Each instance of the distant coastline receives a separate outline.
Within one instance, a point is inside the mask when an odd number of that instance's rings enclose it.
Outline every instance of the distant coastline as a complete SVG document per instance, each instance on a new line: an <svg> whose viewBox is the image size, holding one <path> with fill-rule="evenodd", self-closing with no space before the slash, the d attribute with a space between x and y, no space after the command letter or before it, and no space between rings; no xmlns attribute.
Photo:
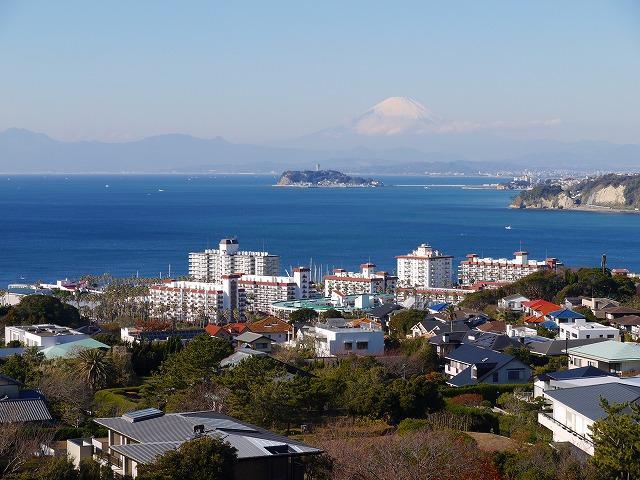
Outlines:
<svg viewBox="0 0 640 480"><path fill-rule="evenodd" d="M295 171L291 170L283 172L275 186L280 187L307 188L375 188L385 186L381 181L368 178L350 176L338 171L332 170L318 170Z"/></svg>

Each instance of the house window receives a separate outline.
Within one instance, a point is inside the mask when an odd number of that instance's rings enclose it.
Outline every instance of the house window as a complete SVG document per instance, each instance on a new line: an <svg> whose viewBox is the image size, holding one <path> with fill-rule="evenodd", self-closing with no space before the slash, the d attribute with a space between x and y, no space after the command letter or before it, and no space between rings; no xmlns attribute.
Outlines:
<svg viewBox="0 0 640 480"><path fill-rule="evenodd" d="M512 380L520 380L521 378L522 369L508 369L507 374L507 379L511 381Z"/></svg>
<svg viewBox="0 0 640 480"><path fill-rule="evenodd" d="M356 342L356 348L359 350L367 350L368 348L368 342L362 341L358 342Z"/></svg>
<svg viewBox="0 0 640 480"><path fill-rule="evenodd" d="M494 372L492 376L492 380L494 383L498 383L499 381L499 372Z"/></svg>
<svg viewBox="0 0 640 480"><path fill-rule="evenodd" d="M345 342L344 345L344 349L349 351L352 350L353 346L352 342Z"/></svg>

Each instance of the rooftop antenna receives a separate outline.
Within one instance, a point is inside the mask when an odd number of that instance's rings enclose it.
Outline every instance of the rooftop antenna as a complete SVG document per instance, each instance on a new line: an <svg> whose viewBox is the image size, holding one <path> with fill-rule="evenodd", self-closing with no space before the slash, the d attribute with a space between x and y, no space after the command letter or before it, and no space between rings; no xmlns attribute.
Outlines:
<svg viewBox="0 0 640 480"><path fill-rule="evenodd" d="M168 267L168 276L170 279L171 275L171 264L169 264Z"/></svg>

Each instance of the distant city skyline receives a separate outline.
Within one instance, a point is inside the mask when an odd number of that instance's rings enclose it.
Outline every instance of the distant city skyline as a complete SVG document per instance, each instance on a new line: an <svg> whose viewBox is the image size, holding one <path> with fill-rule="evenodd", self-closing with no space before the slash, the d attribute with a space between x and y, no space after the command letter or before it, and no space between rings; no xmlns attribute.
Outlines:
<svg viewBox="0 0 640 480"><path fill-rule="evenodd" d="M143 1L98 3L7 0L0 3L0 54L4 60L0 92L0 131L14 127L30 129L64 141L91 140L119 142L168 133L182 133L204 138L222 137L236 143L273 143L348 124L386 97L410 97L451 125L464 125L511 137L546 138L564 141L599 140L621 143L640 143L640 3L633 1L607 2L584 1L515 3L501 2L404 2L372 7L369 2L298 2L221 4L199 1L184 3Z"/></svg>

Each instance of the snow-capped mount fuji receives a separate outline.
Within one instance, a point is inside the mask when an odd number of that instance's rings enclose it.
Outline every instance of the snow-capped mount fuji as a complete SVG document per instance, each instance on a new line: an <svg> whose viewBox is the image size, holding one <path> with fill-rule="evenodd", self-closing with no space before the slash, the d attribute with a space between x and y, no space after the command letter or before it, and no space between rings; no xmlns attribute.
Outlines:
<svg viewBox="0 0 640 480"><path fill-rule="evenodd" d="M362 135L391 135L427 133L442 122L437 116L416 100L408 97L396 97L388 98L380 102L351 122L346 128L352 132Z"/></svg>

